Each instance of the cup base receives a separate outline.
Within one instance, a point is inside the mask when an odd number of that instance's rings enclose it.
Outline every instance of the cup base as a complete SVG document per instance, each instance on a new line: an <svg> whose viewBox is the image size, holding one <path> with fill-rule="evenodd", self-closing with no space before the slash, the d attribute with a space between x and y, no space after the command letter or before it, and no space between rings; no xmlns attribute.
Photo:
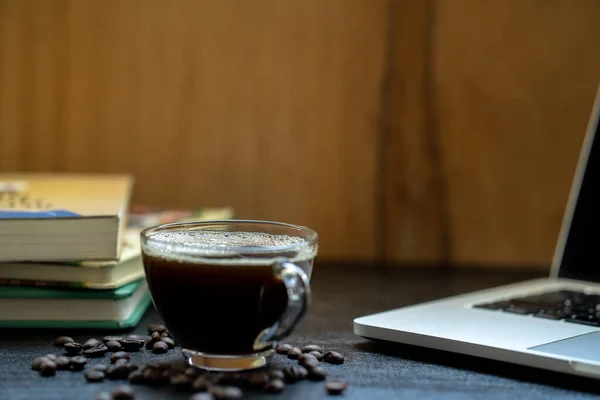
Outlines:
<svg viewBox="0 0 600 400"><path fill-rule="evenodd" d="M270 349L265 351L244 355L222 355L212 354L186 349L182 349L182 353L190 365L207 371L219 371L223 372L230 371L242 371L256 369L266 367L270 362L274 354L274 350Z"/></svg>

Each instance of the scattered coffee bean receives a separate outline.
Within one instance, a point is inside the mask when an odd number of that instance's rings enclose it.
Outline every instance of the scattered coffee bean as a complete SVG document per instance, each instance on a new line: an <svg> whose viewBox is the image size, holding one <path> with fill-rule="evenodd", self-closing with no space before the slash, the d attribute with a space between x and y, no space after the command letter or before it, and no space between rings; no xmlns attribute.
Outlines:
<svg viewBox="0 0 600 400"><path fill-rule="evenodd" d="M264 387L270 379L270 375L268 373L264 372L254 372L249 374L246 378L247 383L251 386L254 387Z"/></svg>
<svg viewBox="0 0 600 400"><path fill-rule="evenodd" d="M299 380L305 379L308 375L308 371L304 367L297 365L291 365L284 369L285 378L286 382L290 383L294 383Z"/></svg>
<svg viewBox="0 0 600 400"><path fill-rule="evenodd" d="M159 341L154 344L152 348L152 352L156 354L163 354L167 352L168 352L169 348L168 344L162 341Z"/></svg>
<svg viewBox="0 0 600 400"><path fill-rule="evenodd" d="M95 400L112 400L112 397L110 393L106 392L100 392L95 396Z"/></svg>
<svg viewBox="0 0 600 400"><path fill-rule="evenodd" d="M344 391L348 386L348 384L346 380L340 379L336 379L334 380L330 380L325 383L325 387L328 394L337 395L342 394Z"/></svg>
<svg viewBox="0 0 600 400"><path fill-rule="evenodd" d="M173 339L172 334L171 336L170 332L166 331L162 333L161 332L160 337L163 338L168 337L172 339Z"/></svg>
<svg viewBox="0 0 600 400"><path fill-rule="evenodd" d="M66 336L61 336L57 338L56 337L54 345L58 347L63 347L65 343L74 342L74 339L70 337Z"/></svg>
<svg viewBox="0 0 600 400"><path fill-rule="evenodd" d="M283 354L287 355L287 354L290 350L293 347L289 344L283 343L281 343L277 345L275 349L278 354Z"/></svg>
<svg viewBox="0 0 600 400"><path fill-rule="evenodd" d="M57 356L53 354L48 354L43 357L51 361L55 361L57 358Z"/></svg>
<svg viewBox="0 0 600 400"><path fill-rule="evenodd" d="M321 347L317 345L312 344L310 345L306 345L301 348L302 352L305 353L309 353L312 351L323 352L322 348Z"/></svg>
<svg viewBox="0 0 600 400"><path fill-rule="evenodd" d="M297 359L297 361L301 363L306 360L309 359L313 359L318 361L314 355L307 353L302 353Z"/></svg>
<svg viewBox="0 0 600 400"><path fill-rule="evenodd" d="M163 325L159 324L149 324L147 327L148 334L151 334L155 332L158 332L159 334L164 332L168 329Z"/></svg>
<svg viewBox="0 0 600 400"><path fill-rule="evenodd" d="M140 369L139 369L132 371L128 376L128 381L133 384L142 383L145 381L144 376L144 370Z"/></svg>
<svg viewBox="0 0 600 400"><path fill-rule="evenodd" d="M117 359L116 360L114 363L115 366L120 365L131 365L133 364L129 364L129 359L121 358Z"/></svg>
<svg viewBox="0 0 600 400"><path fill-rule="evenodd" d="M190 400L213 400L215 399L213 395L209 393L195 393L197 394L193 394L189 399Z"/></svg>
<svg viewBox="0 0 600 400"><path fill-rule="evenodd" d="M76 371L80 371L83 370L87 362L87 358L82 356L75 356L70 359L71 368Z"/></svg>
<svg viewBox="0 0 600 400"><path fill-rule="evenodd" d="M322 361L323 357L323 354L320 352L316 351L312 351L306 354L311 354L316 357L318 361Z"/></svg>
<svg viewBox="0 0 600 400"><path fill-rule="evenodd" d="M196 392L204 392L209 390L213 385L213 380L207 376L210 376L208 375L201 375L197 378L196 378L192 384L192 390Z"/></svg>
<svg viewBox="0 0 600 400"><path fill-rule="evenodd" d="M281 393L284 391L285 387L285 383L280 379L273 379L266 383L263 389L265 392L272 393Z"/></svg>
<svg viewBox="0 0 600 400"><path fill-rule="evenodd" d="M70 368L70 362L69 358L63 356L59 356L54 362L55 362L58 371L59 370L66 370Z"/></svg>
<svg viewBox="0 0 600 400"><path fill-rule="evenodd" d="M169 349L173 349L175 347L175 343L171 338L167 337L163 338L162 337L161 341L167 344Z"/></svg>
<svg viewBox="0 0 600 400"><path fill-rule="evenodd" d="M239 373L231 372L224 372L216 376L216 380L219 385L230 386L241 386L242 384L242 377Z"/></svg>
<svg viewBox="0 0 600 400"><path fill-rule="evenodd" d="M126 385L118 385L111 393L112 395L112 399L117 400L128 400L133 399L135 395L134 391L130 386Z"/></svg>
<svg viewBox="0 0 600 400"><path fill-rule="evenodd" d="M323 356L323 360L328 363L333 364L342 364L344 361L344 356L341 354L337 352L333 351L327 351Z"/></svg>
<svg viewBox="0 0 600 400"><path fill-rule="evenodd" d="M131 336L129 337L121 340L120 343L124 350L129 352L133 352L137 351L143 347L146 341L142 338L132 338Z"/></svg>
<svg viewBox="0 0 600 400"><path fill-rule="evenodd" d="M145 337L138 335L133 334L128 336L124 338L130 340L134 340L138 341L141 340L145 341L146 339Z"/></svg>
<svg viewBox="0 0 600 400"><path fill-rule="evenodd" d="M88 340L83 344L83 349L85 350L97 347L101 345L102 343L98 340L94 338L92 338Z"/></svg>
<svg viewBox="0 0 600 400"><path fill-rule="evenodd" d="M118 360L121 359L129 360L130 359L130 355L128 353L121 351L119 351L111 354L110 359L111 362L114 363Z"/></svg>
<svg viewBox="0 0 600 400"><path fill-rule="evenodd" d="M161 340L161 336L158 332L154 332L146 342L145 346L147 350L148 349L152 349L152 346L157 342Z"/></svg>
<svg viewBox="0 0 600 400"><path fill-rule="evenodd" d="M155 385L165 384L169 382L169 370L164 370L152 368L146 368L143 373L144 379L148 384Z"/></svg>
<svg viewBox="0 0 600 400"><path fill-rule="evenodd" d="M200 371L196 368L190 367L184 371L184 374L190 378L194 379L198 377L200 375Z"/></svg>
<svg viewBox="0 0 600 400"><path fill-rule="evenodd" d="M108 349L108 351L113 352L117 352L122 351L123 347L121 345L118 341L110 340L112 341L107 341L105 344Z"/></svg>
<svg viewBox="0 0 600 400"><path fill-rule="evenodd" d="M85 379L89 382L100 382L104 381L105 377L105 373L99 370L93 369L87 369L84 373Z"/></svg>
<svg viewBox="0 0 600 400"><path fill-rule="evenodd" d="M48 376L54 376L56 373L57 368L55 363L50 360L46 359L41 362L39 371L40 371L41 376L47 377Z"/></svg>
<svg viewBox="0 0 600 400"><path fill-rule="evenodd" d="M38 371L40 370L41 363L45 361L51 361L44 357L36 357L32 362L32 369Z"/></svg>
<svg viewBox="0 0 600 400"><path fill-rule="evenodd" d="M81 344L74 342L68 342L63 345L63 347L68 355L76 355L80 353L83 347Z"/></svg>
<svg viewBox="0 0 600 400"><path fill-rule="evenodd" d="M273 369L269 371L270 377L273 379L281 379L281 380L285 378L285 374L284 374L283 370L279 369Z"/></svg>
<svg viewBox="0 0 600 400"><path fill-rule="evenodd" d="M321 381L326 379L327 373L324 367L320 366L317 366L309 370L308 379L314 381Z"/></svg>
<svg viewBox="0 0 600 400"><path fill-rule="evenodd" d="M109 368L106 373L106 377L113 380L126 379L127 379L131 371L129 365L127 364L118 364L120 365L115 365Z"/></svg>
<svg viewBox="0 0 600 400"><path fill-rule="evenodd" d="M181 391L185 391L189 389L191 384L190 379L186 375L182 374L178 374L170 377L170 385L176 390Z"/></svg>
<svg viewBox="0 0 600 400"><path fill-rule="evenodd" d="M312 357L304 359L300 364L301 365L304 367L309 370L314 368L318 367L320 363L316 358L317 357L312 356Z"/></svg>
<svg viewBox="0 0 600 400"><path fill-rule="evenodd" d="M88 369L91 369L99 371L106 373L109 368L109 366L105 364L96 364L92 366Z"/></svg>
<svg viewBox="0 0 600 400"><path fill-rule="evenodd" d="M104 337L103 337L102 341L106 344L111 341L115 341L118 342L124 338L120 336L106 336Z"/></svg>
<svg viewBox="0 0 600 400"><path fill-rule="evenodd" d="M210 393L218 400L237 400L243 398L243 393L241 389L235 386L215 386L210 389Z"/></svg>
<svg viewBox="0 0 600 400"><path fill-rule="evenodd" d="M89 348L83 351L83 355L87 357L94 358L103 357L108 351L108 349L106 345L102 344L98 345L100 346Z"/></svg>
<svg viewBox="0 0 600 400"><path fill-rule="evenodd" d="M302 353L302 351L298 348L294 347L290 349L287 354L287 357L291 359L297 359Z"/></svg>

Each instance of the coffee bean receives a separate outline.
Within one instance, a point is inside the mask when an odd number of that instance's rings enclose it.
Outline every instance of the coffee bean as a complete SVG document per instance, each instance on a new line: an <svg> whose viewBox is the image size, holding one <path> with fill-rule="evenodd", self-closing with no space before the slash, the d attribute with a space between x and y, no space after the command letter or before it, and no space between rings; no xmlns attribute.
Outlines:
<svg viewBox="0 0 600 400"><path fill-rule="evenodd" d="M54 361L58 370L66 370L70 368L70 362L69 358L62 356L60 356Z"/></svg>
<svg viewBox="0 0 600 400"><path fill-rule="evenodd" d="M190 400L213 400L215 399L213 395L209 393L195 393L197 394L193 394L189 399Z"/></svg>
<svg viewBox="0 0 600 400"><path fill-rule="evenodd" d="M200 372L197 368L189 367L184 372L185 375L192 379L193 379L197 378L200 374Z"/></svg>
<svg viewBox="0 0 600 400"><path fill-rule="evenodd" d="M70 355L75 355L80 353L83 347L81 344L74 342L68 342L63 345L63 347L69 356Z"/></svg>
<svg viewBox="0 0 600 400"><path fill-rule="evenodd" d="M55 339L55 341L54 345L58 347L63 347L65 343L74 342L74 339L70 337L66 336L60 336Z"/></svg>
<svg viewBox="0 0 600 400"><path fill-rule="evenodd" d="M111 341L115 341L118 342L124 338L120 336L106 336L104 337L103 337L102 341L106 344Z"/></svg>
<svg viewBox="0 0 600 400"><path fill-rule="evenodd" d="M316 357L318 361L322 361L323 357L323 354L320 352L316 351L312 351L306 354L310 354Z"/></svg>
<svg viewBox="0 0 600 400"><path fill-rule="evenodd" d="M341 354L334 351L327 351L323 356L323 360L328 363L333 364L342 364L344 361L344 356Z"/></svg>
<svg viewBox="0 0 600 400"><path fill-rule="evenodd" d="M251 386L256 387L263 387L270 380L270 376L268 373L264 372L253 372L255 373L250 373L246 378L247 383Z"/></svg>
<svg viewBox="0 0 600 400"><path fill-rule="evenodd" d="M39 371L40 371L41 376L47 377L48 376L54 376L56 373L57 368L55 363L53 361L46 359L41 362Z"/></svg>
<svg viewBox="0 0 600 400"><path fill-rule="evenodd" d="M99 371L106 373L109 368L109 366L105 364L96 364L92 366L88 369L91 369Z"/></svg>
<svg viewBox="0 0 600 400"><path fill-rule="evenodd" d="M297 361L301 363L306 360L309 359L313 359L317 361L318 361L314 355L307 353L302 353L297 359Z"/></svg>
<svg viewBox="0 0 600 400"><path fill-rule="evenodd" d="M111 341L107 341L105 344L110 352L118 352L123 350L121 349L123 349L121 345L118 341L110 340Z"/></svg>
<svg viewBox="0 0 600 400"><path fill-rule="evenodd" d="M138 351L140 349L144 346L145 342L145 340L140 338L134 338L130 337L123 339L119 342L125 351L132 352Z"/></svg>
<svg viewBox="0 0 600 400"><path fill-rule="evenodd" d="M128 400L133 399L135 395L134 391L130 386L126 385L119 385L111 392L113 400Z"/></svg>
<svg viewBox="0 0 600 400"><path fill-rule="evenodd" d="M103 357L108 351L107 345L101 344L100 345L96 347L88 348L89 349L83 351L83 355L87 357L94 358Z"/></svg>
<svg viewBox="0 0 600 400"><path fill-rule="evenodd" d="M273 379L284 379L285 377L283 370L279 369L273 369L269 371L270 377Z"/></svg>
<svg viewBox="0 0 600 400"><path fill-rule="evenodd" d="M128 376L128 381L133 384L142 383L145 381L144 376L144 370L139 369L131 372Z"/></svg>
<svg viewBox="0 0 600 400"><path fill-rule="evenodd" d="M51 361L55 361L57 358L57 356L53 354L48 354L43 357Z"/></svg>
<svg viewBox="0 0 600 400"><path fill-rule="evenodd" d="M264 387L263 388L264 391L270 393L281 393L284 391L285 387L285 383L280 379L273 379L266 383Z"/></svg>
<svg viewBox="0 0 600 400"><path fill-rule="evenodd" d="M51 361L44 357L36 357L32 362L32 369L38 371L40 370L41 363L45 361Z"/></svg>
<svg viewBox="0 0 600 400"><path fill-rule="evenodd" d="M106 392L100 392L95 396L95 400L112 400L112 397L110 393Z"/></svg>
<svg viewBox="0 0 600 400"><path fill-rule="evenodd" d="M196 392L203 392L207 391L212 387L214 383L212 379L207 375L202 375L197 378L196 378L192 384L192 390Z"/></svg>
<svg viewBox="0 0 600 400"><path fill-rule="evenodd" d="M128 339L126 340L134 340L138 341L141 340L145 341L147 339L143 336L132 334L133 335L129 335L122 340Z"/></svg>
<svg viewBox="0 0 600 400"><path fill-rule="evenodd" d="M168 343L162 342L164 341L159 341L154 344L152 348L152 352L156 354L163 354L167 352L168 352L169 348L167 344Z"/></svg>
<svg viewBox="0 0 600 400"><path fill-rule="evenodd" d="M101 345L102 343L98 340L94 338L92 338L88 340L83 344L83 349L85 350L97 347Z"/></svg>
<svg viewBox="0 0 600 400"><path fill-rule="evenodd" d="M87 358L82 356L75 356L70 359L71 368L76 371L80 371L83 370L87 362Z"/></svg>
<svg viewBox="0 0 600 400"><path fill-rule="evenodd" d="M306 345L301 348L302 352L305 353L309 353L312 351L322 352L323 351L321 347L317 345L312 344L310 345Z"/></svg>
<svg viewBox="0 0 600 400"><path fill-rule="evenodd" d="M146 342L145 346L147 350L148 349L152 349L152 346L157 342L161 340L161 336L158 332L154 332Z"/></svg>
<svg viewBox="0 0 600 400"><path fill-rule="evenodd" d="M167 331L160 333L160 337L163 338L167 337L172 338L171 334L169 334L171 333Z"/></svg>
<svg viewBox="0 0 600 400"><path fill-rule="evenodd" d="M85 379L89 382L100 382L104 381L105 377L105 373L99 370L91 369L87 369L84 373Z"/></svg>
<svg viewBox="0 0 600 400"><path fill-rule="evenodd" d="M159 334L164 332L168 329L163 325L159 324L150 324L147 326L147 330L149 334L151 334L155 332L158 332Z"/></svg>
<svg viewBox="0 0 600 400"><path fill-rule="evenodd" d="M286 382L290 383L294 383L299 380L305 379L308 375L308 371L304 367L297 365L292 365L285 368L284 371Z"/></svg>
<svg viewBox="0 0 600 400"><path fill-rule="evenodd" d="M115 365L109 368L107 372L106 371L106 376L110 379L115 380L128 378L129 375L131 371L129 365L127 364L121 364L119 365Z"/></svg>
<svg viewBox="0 0 600 400"><path fill-rule="evenodd" d="M162 337L161 341L167 344L169 349L173 349L175 347L175 343L171 338L167 337L163 338Z"/></svg>
<svg viewBox="0 0 600 400"><path fill-rule="evenodd" d="M326 389L328 394L337 395L342 394L344 391L348 386L348 384L346 380L341 379L337 379L335 380L330 380L325 383L325 387Z"/></svg>
<svg viewBox="0 0 600 400"><path fill-rule="evenodd" d="M320 366L317 366L309 370L308 379L314 381L321 381L326 379L327 373L324 367Z"/></svg>
<svg viewBox="0 0 600 400"><path fill-rule="evenodd" d="M218 375L217 376L216 381L219 385L230 386L241 386L242 382L242 377L239 373L231 372L224 372Z"/></svg>
<svg viewBox="0 0 600 400"><path fill-rule="evenodd" d="M169 370L164 370L152 368L146 368L143 373L144 379L148 384L154 385L165 384L169 382Z"/></svg>
<svg viewBox="0 0 600 400"><path fill-rule="evenodd" d="M186 375L182 374L179 374L171 376L170 381L170 385L176 390L181 391L185 391L189 389L191 384L190 380Z"/></svg>
<svg viewBox="0 0 600 400"><path fill-rule="evenodd" d="M308 358L303 360L300 364L307 369L310 370L319 366L320 362L314 356L310 358Z"/></svg>
<svg viewBox="0 0 600 400"><path fill-rule="evenodd" d="M130 355L128 353L121 351L119 351L111 354L110 359L111 362L114 363L118 360L121 359L129 360L130 359Z"/></svg>
<svg viewBox="0 0 600 400"><path fill-rule="evenodd" d="M277 345L275 349L278 354L283 354L287 355L287 354L292 347L290 344L282 343L281 343Z"/></svg>
<svg viewBox="0 0 600 400"><path fill-rule="evenodd" d="M302 353L302 351L298 348L294 347L290 349L287 354L287 357L291 359L297 359Z"/></svg>
<svg viewBox="0 0 600 400"><path fill-rule="evenodd" d="M237 400L243 398L243 393L241 389L235 386L215 386L210 389L210 393L218 400Z"/></svg>
<svg viewBox="0 0 600 400"><path fill-rule="evenodd" d="M116 366L121 365L131 365L133 364L129 364L129 359L121 358L117 359L114 361L114 365Z"/></svg>

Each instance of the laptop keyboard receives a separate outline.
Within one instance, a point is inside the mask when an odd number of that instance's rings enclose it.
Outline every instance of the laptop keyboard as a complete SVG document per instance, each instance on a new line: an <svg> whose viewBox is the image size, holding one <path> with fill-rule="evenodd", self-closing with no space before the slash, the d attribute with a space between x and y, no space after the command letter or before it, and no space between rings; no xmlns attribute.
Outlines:
<svg viewBox="0 0 600 400"><path fill-rule="evenodd" d="M535 317L557 320L593 326L600 326L600 295L596 294L587 294L575 291L561 290L495 302L477 304L472 307L476 308L494 310L499 310L511 313L525 315L531 315Z"/></svg>

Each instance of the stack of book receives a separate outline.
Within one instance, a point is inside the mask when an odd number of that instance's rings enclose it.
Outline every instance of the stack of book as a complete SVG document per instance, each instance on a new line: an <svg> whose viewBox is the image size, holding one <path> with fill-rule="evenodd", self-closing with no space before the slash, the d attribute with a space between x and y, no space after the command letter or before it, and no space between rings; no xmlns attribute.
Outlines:
<svg viewBox="0 0 600 400"><path fill-rule="evenodd" d="M234 216L230 208L207 208L195 210L167 210L129 204L134 179L124 175L42 174L0 174L0 328L75 328L124 329L136 326L152 301L145 280L138 235L143 228L158 224L193 219L228 219Z"/></svg>

